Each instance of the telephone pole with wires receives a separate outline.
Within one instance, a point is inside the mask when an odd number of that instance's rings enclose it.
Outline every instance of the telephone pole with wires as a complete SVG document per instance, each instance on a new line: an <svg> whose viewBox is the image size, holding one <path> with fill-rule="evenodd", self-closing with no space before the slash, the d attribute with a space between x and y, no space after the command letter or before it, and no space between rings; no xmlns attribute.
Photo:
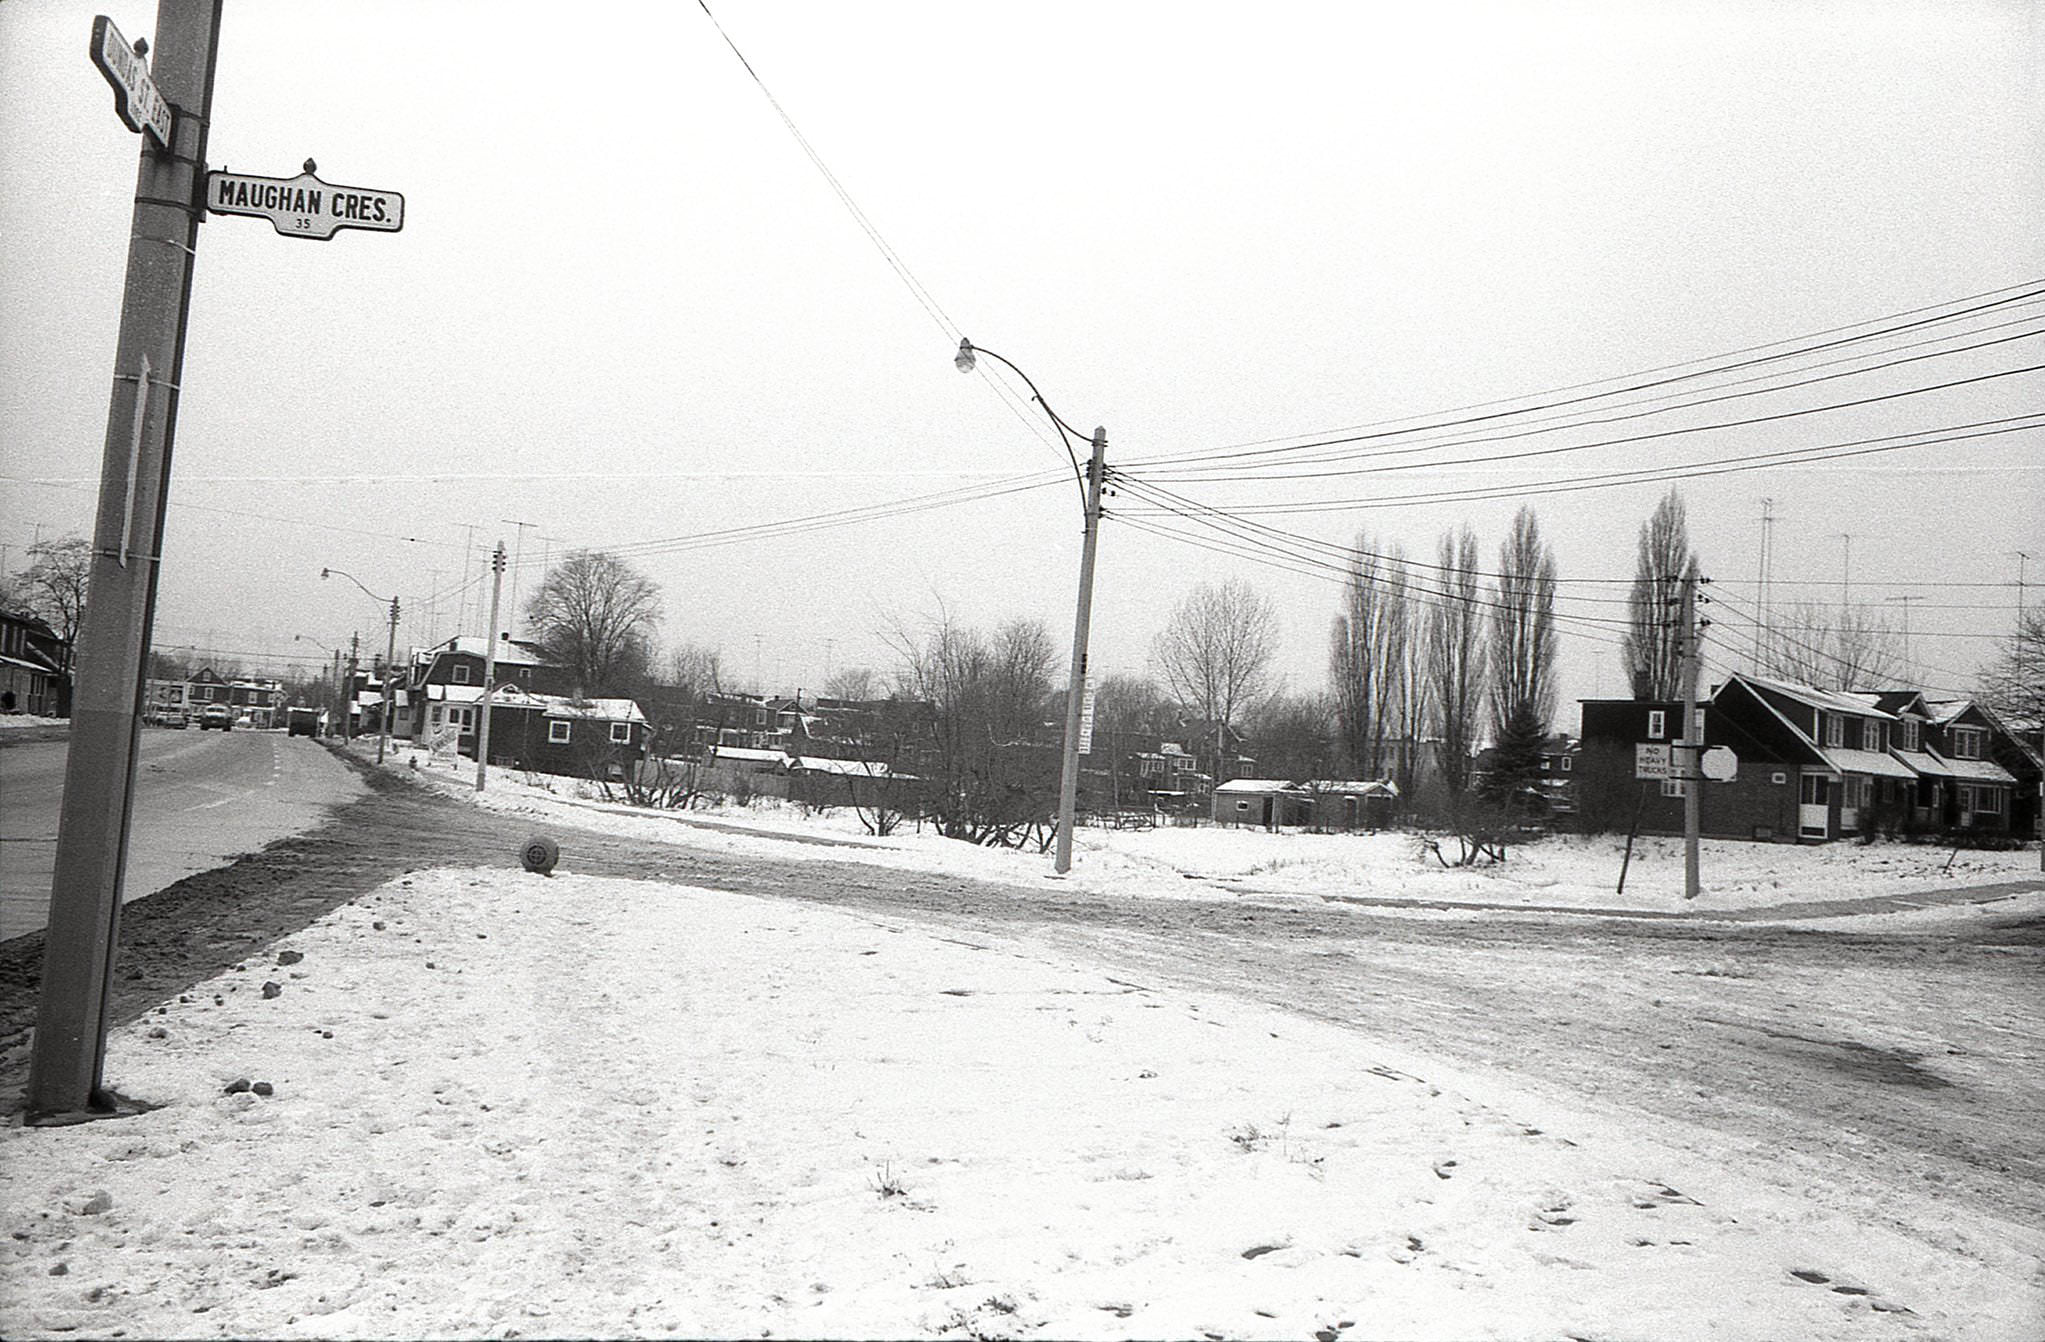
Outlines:
<svg viewBox="0 0 2045 1342"><path fill-rule="evenodd" d="M1684 574L1678 620L1683 651L1683 673L1684 715L1681 735L1677 744L1678 770L1684 799L1685 899L1696 899L1701 892L1700 858L1702 773L1701 764L1704 741L1698 728L1702 630L1708 623L1697 616L1699 578L1696 561L1692 558Z"/></svg>

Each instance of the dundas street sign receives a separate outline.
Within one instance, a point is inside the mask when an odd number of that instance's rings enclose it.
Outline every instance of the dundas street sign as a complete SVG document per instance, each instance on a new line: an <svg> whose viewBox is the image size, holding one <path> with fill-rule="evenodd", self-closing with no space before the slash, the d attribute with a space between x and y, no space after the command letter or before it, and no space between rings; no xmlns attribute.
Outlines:
<svg viewBox="0 0 2045 1342"><path fill-rule="evenodd" d="M158 91L145 60L108 17L96 16L92 27L90 58L115 91L117 115L132 130L146 135L160 149L170 148L174 118L170 106Z"/></svg>
<svg viewBox="0 0 2045 1342"><path fill-rule="evenodd" d="M403 228L404 198L397 192L329 184L313 175L314 164L308 159L305 172L292 179L281 179L214 171L207 174L205 201L210 212L268 218L279 235L329 240L342 228L394 232Z"/></svg>

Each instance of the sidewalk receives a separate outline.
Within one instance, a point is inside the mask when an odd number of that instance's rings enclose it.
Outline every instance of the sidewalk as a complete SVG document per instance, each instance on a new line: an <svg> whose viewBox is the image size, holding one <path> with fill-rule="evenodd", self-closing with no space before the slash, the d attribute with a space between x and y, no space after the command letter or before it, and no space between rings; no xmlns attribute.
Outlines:
<svg viewBox="0 0 2045 1342"><path fill-rule="evenodd" d="M1592 1336L1847 1339L2020 1336L2037 1296L2009 1227L1952 1216L1957 1248L1943 1252L1806 1200L1802 1188L1648 1137L1614 1116L1566 1108L1319 1022L1221 997L1148 988L1017 946L972 943L837 910L645 882L474 869L422 871L387 884L112 1036L108 1078L153 1112L69 1129L0 1129L0 1333L228 1337L680 1335L1442 1338Z"/></svg>

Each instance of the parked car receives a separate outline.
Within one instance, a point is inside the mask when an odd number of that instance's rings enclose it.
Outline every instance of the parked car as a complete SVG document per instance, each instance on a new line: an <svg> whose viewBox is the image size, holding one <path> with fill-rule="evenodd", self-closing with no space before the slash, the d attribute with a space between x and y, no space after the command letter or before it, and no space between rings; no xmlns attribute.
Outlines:
<svg viewBox="0 0 2045 1342"><path fill-rule="evenodd" d="M170 709L163 712L160 718L161 725L170 728L182 730L188 726L189 718L185 710L181 709Z"/></svg>
<svg viewBox="0 0 2045 1342"><path fill-rule="evenodd" d="M224 731L231 731L235 722L235 715L229 706L222 704L210 704L200 711L199 726L202 731L213 728L217 728Z"/></svg>

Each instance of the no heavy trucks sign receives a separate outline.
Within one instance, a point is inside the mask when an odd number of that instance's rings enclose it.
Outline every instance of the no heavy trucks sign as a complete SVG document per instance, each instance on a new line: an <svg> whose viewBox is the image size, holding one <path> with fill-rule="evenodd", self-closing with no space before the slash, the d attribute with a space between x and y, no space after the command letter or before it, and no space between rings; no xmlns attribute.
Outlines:
<svg viewBox="0 0 2045 1342"><path fill-rule="evenodd" d="M340 230L349 228L396 232L403 228L404 198L396 192L330 184L314 176L309 169L291 180L217 172L207 174L206 207L213 213L245 215L270 219L279 235L329 240Z"/></svg>

